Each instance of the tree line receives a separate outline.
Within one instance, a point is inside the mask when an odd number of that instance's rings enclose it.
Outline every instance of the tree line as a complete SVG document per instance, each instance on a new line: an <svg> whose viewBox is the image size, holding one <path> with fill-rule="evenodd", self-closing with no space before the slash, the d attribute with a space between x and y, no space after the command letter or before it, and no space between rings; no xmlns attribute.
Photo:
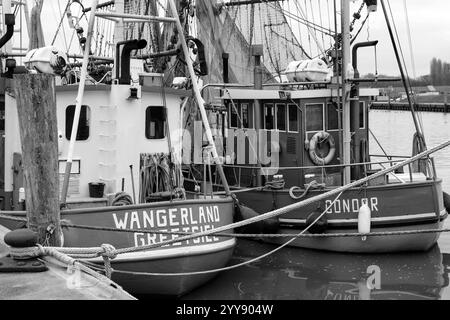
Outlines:
<svg viewBox="0 0 450 320"><path fill-rule="evenodd" d="M444 62L442 60L435 58L433 58L430 64L430 81L432 85L450 85L450 63Z"/></svg>
<svg viewBox="0 0 450 320"><path fill-rule="evenodd" d="M410 83L414 87L419 87L431 85L437 86L450 85L450 64L437 58L433 58L430 63L430 74L426 75L415 78L409 78ZM393 82L371 83L367 86L375 87L402 86L401 82L397 81ZM373 78L376 76L373 74L368 74L363 76L363 78ZM393 76L379 75L377 77L384 78L388 78Z"/></svg>

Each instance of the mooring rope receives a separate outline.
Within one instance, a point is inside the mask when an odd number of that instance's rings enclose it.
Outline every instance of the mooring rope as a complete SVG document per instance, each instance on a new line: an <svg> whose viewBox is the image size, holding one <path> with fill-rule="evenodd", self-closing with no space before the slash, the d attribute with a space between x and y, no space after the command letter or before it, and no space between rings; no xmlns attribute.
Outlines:
<svg viewBox="0 0 450 320"><path fill-rule="evenodd" d="M85 255L95 255L104 257L106 273L111 275L111 267L109 259L113 259L120 254L144 251L163 246L205 236L216 234L220 232L240 227L278 216L295 209L298 209L312 203L325 199L334 195L339 194L334 200L317 219L296 236L278 248L278 250L294 241L297 237L301 236L322 217L342 194L345 191L379 177L440 150L450 145L450 140L389 168L380 171L372 175L338 188L332 190L300 202L292 204L282 208L271 211L261 215L214 229L209 230L164 241L157 243L139 247L133 247L117 249L109 245L104 245L100 248L48 248L52 254L65 252L74 254ZM342 234L333 234L340 237L347 236L396 235L423 233L442 232L444 229L431 230L380 232L369 234L352 233ZM331 233L322 235L313 235L315 236L330 237ZM217 269L218 271L200 271L203 272L217 272L223 269ZM73 264L77 261L70 258L74 261Z"/></svg>
<svg viewBox="0 0 450 320"><path fill-rule="evenodd" d="M38 245L34 247L20 248L10 247L10 254L13 259L18 260L23 260L35 258L43 256L49 256L55 258L56 260L65 264L69 267L76 268L90 275L99 281L117 288L121 286L119 286L111 280L112 269L110 263L105 263L105 267L106 277L96 272L75 259L64 253L59 250L61 248L46 247L40 246L42 245ZM113 251L113 247L109 246L105 246L106 251L105 256L109 257L107 256ZM112 256L116 256L112 254Z"/></svg>
<svg viewBox="0 0 450 320"><path fill-rule="evenodd" d="M273 234L253 233L212 233L212 235L219 237L254 238L290 238L294 237L301 238L323 238L350 237L400 235L405 235L425 233L445 233L450 232L450 228L446 228L442 229L429 229L425 230L421 229L398 231L390 231L363 233L352 232L344 233L304 234L300 235L296 233L279 233ZM62 221L62 227L102 231L130 233L158 234L179 235L195 235L198 233L188 232L173 232L161 230L156 230L150 229L146 230L142 229L124 229L108 227L81 225L72 224ZM52 247L74 256L86 258L91 258L99 256L98 252L103 250L101 247L82 248L68 247ZM0 218L16 220L16 218L0 214Z"/></svg>
<svg viewBox="0 0 450 320"><path fill-rule="evenodd" d="M249 260L230 266L215 269L199 271L191 272L169 273L159 273L139 272L119 270L113 269L113 272L121 274L135 275L152 276L184 276L201 275L215 273L232 270L261 260L268 256L272 255L290 244L299 236L303 234L309 230L317 221L319 221L341 196L343 193L342 191L325 210L308 226L294 237L285 243L274 249L264 254Z"/></svg>
<svg viewBox="0 0 450 320"><path fill-rule="evenodd" d="M340 187L334 189L321 194L293 204L244 220L214 229L208 230L198 233L195 235L178 237L178 238L161 242L157 244L150 244L145 246L117 249L116 254L145 251L161 246L205 236L220 232L229 230L272 218L303 207L343 192L347 190L363 184L386 174L425 157L442 149L450 145L450 140L435 147L425 151L404 161L369 176Z"/></svg>

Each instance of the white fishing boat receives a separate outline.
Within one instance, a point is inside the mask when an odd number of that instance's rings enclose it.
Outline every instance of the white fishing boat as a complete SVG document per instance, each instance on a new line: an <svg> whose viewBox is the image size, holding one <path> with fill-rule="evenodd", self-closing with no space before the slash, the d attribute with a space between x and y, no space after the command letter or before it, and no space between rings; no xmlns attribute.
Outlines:
<svg viewBox="0 0 450 320"><path fill-rule="evenodd" d="M208 272L226 266L236 245L233 237L206 236L175 242L177 237L214 229L232 223L234 215L234 199L230 196L187 199L183 187L181 168L181 150L178 134L184 107L190 100L195 100L204 114L203 105L197 83L199 75L195 72L190 58L186 60L188 75L184 78L192 86L174 89L167 82L168 74L149 72L146 58L136 59L136 52L144 50L152 57L182 54L186 57L194 56L201 44L185 36L184 28L188 21L180 22L175 1L169 1L164 12L133 14L127 1L106 2L97 6L98 1L92 1L92 9L82 7L78 17L75 10L82 2L69 0L60 24L69 22L80 43L82 63L72 60L78 56L52 46L40 46L29 51L24 58L24 66L16 66L23 55L7 51L9 67L4 76L10 77L18 73L50 73L56 76L56 106L58 137L58 161L61 195L62 245L66 247L91 248L107 243L119 250L149 246L154 248L147 250L131 250L112 259L112 279L132 294L181 295L211 279L218 272ZM23 145L20 138L17 98L12 90L5 88L5 117L4 146L5 162L1 169L4 180L0 223L10 229L22 228L26 223L10 220L7 216L26 217L25 209L30 202L30 187L24 180L22 161ZM125 39L123 29L132 24L140 27L151 28L165 22L167 30L175 30L179 37L174 42L178 49L162 53L148 49L157 46L156 39ZM100 41L102 31L99 26L115 31L114 42ZM93 54L102 44L107 52L114 52L114 57L94 58ZM86 260L100 267L104 260L100 257ZM23 4L15 4L16 14L23 14ZM84 17L89 15L88 31L83 30ZM208 144L213 158L217 158L214 144ZM14 24L14 14L6 14L6 20L11 19L9 26ZM208 118L204 117L205 127L209 129ZM8 86L14 88L14 81L8 80ZM8 4L3 1L3 13ZM95 32L97 42L92 41Z"/></svg>

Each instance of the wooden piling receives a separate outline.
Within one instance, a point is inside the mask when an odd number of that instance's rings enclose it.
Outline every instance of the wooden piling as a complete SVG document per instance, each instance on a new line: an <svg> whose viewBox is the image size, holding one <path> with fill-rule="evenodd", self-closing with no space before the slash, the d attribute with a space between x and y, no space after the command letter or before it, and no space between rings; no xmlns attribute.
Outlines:
<svg viewBox="0 0 450 320"><path fill-rule="evenodd" d="M26 208L29 228L37 232L39 237L39 243L52 246L61 246L60 239L61 231L60 226L58 160L58 142L55 85L54 76L49 74L21 74L14 75L15 89L15 95L17 103L24 172L26 199Z"/></svg>

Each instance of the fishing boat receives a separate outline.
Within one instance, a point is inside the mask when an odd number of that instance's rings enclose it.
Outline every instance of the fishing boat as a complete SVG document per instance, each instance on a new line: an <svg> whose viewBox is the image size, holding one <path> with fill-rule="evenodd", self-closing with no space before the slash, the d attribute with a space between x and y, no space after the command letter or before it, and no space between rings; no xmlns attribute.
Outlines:
<svg viewBox="0 0 450 320"><path fill-rule="evenodd" d="M180 162L181 152L178 134L185 104L197 97L198 106L204 108L197 85L198 75L194 71L190 57L186 62L190 74L183 79L192 83L190 87L174 88L167 84L167 74L149 72L144 59L136 59L135 54L151 46L144 38L117 40L122 37L123 27L131 24L126 20L133 19L135 25L168 23L178 35L177 48L169 53L177 55L183 52L185 57L195 56L195 51L202 44L185 38L175 3L169 0L170 17L146 14L134 15L125 9L124 1L109 2L98 5L98 1L92 1L92 8L82 8L81 17L91 12L87 32L83 31L81 18L75 16L74 6L79 6L80 1L69 1L62 20L67 15L83 50L82 63L71 61L65 51L52 46L34 47L24 58L24 66L17 66L13 58L22 59L23 55L13 55L10 41L6 48L10 76L20 72L55 73L60 185L61 191L61 220L65 222L62 234L62 246L84 248L97 247L105 243L119 249L155 245L152 249L145 251L134 251L117 256L111 263L113 280L130 293L179 296L206 282L218 273L208 271L224 267L230 259L235 246L235 239L231 237L205 236L178 242L173 241L179 236L213 229L233 223L235 201L229 196L201 197L187 200L183 187ZM23 172L17 103L14 90L5 90L4 164L2 168L4 183L1 214L25 218L27 186L23 178ZM112 20L111 27L117 31L114 43L102 42L115 56L111 59L105 56L99 59L93 58L94 44L92 37L95 27L98 35L102 33L99 26ZM3 216L0 223L10 229L22 228L25 223L10 220ZM3 1L3 11L14 26L14 15L8 11L8 2ZM21 4L16 4L16 14L24 11ZM102 264L102 257L86 261ZM207 145L214 158L214 145ZM152 51L153 56L170 56ZM95 25L95 19L102 21ZM206 117L205 127L209 129ZM81 226L96 227L91 229Z"/></svg>
<svg viewBox="0 0 450 320"><path fill-rule="evenodd" d="M225 175L240 204L246 207L241 215L243 219L280 209L304 201L306 205L280 215L267 226L254 227L260 232L293 235L304 233L323 234L319 237L298 237L289 244L304 248L353 253L369 253L429 250L435 245L449 210L449 196L441 190L442 181L437 174L432 157L427 157L381 176L375 174L410 157L391 154L370 154L369 142L378 143L377 139L371 136L369 112L371 105L380 95L379 90L363 85L374 81L393 81L393 78L360 78L358 54L360 48L376 48L378 41L355 42L360 30L356 34L355 21L362 17L362 10L367 11L367 17L378 9L377 1L364 0L351 22L349 0L341 2L341 29L337 30L338 20L335 15L336 30L333 37L336 41L330 50L319 51L319 58L294 62L285 64L286 73L275 71L279 76L271 81L263 78L272 61L281 47L269 42L251 46L249 51L254 57L254 84L242 83L229 83L228 74L232 74L224 60L224 83L208 83L204 88L205 96L213 97L210 102L215 106L210 117L217 120L214 127L217 133L216 141L223 151ZM207 174L202 163L185 166L186 190L194 191L200 180L209 185L209 193L220 192L221 186L215 182L215 173ZM412 140L414 156L427 149L423 131L414 108L413 96L408 99L416 131ZM385 1L380 0L400 69L406 92L411 92L387 11ZM333 190L338 190L356 181L371 176L375 177L355 188L344 189L341 194L314 201L317 197ZM258 4L286 17L290 12L281 4ZM357 233L386 232L388 234L371 237L343 235ZM266 236L263 240L280 244L286 242L286 238ZM328 80L326 69L331 72L332 77ZM267 51L270 59L262 60ZM327 233L339 236L326 237ZM225 11L222 15L232 14Z"/></svg>

